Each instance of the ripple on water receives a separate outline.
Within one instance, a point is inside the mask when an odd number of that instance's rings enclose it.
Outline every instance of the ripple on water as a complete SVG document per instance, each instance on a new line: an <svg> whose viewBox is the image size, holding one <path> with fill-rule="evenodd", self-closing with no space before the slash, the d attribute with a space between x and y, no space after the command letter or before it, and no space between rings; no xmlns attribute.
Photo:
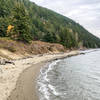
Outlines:
<svg viewBox="0 0 100 100"><path fill-rule="evenodd" d="M60 60L55 61L47 65L46 67L42 68L39 76L37 82L38 85L37 86L39 93L40 100L100 100L100 50L95 50L95 52L91 52L87 51L88 53L84 55L82 55L71 57L66 59Z"/></svg>

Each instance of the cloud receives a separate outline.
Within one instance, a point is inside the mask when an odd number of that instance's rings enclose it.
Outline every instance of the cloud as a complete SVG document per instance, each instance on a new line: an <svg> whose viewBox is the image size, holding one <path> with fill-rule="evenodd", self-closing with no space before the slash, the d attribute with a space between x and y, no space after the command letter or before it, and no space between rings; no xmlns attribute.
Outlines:
<svg viewBox="0 0 100 100"><path fill-rule="evenodd" d="M82 25L89 31L95 35L100 37L100 0L30 0L42 6L53 10L70 18L74 20Z"/></svg>

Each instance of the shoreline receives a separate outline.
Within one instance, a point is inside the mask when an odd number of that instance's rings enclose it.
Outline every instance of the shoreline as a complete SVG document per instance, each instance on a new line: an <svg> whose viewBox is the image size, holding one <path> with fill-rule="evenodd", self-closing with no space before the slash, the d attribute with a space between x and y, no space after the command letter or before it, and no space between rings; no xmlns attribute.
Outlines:
<svg viewBox="0 0 100 100"><path fill-rule="evenodd" d="M37 92L36 87L36 80L39 74L40 70L44 65L45 67L46 62L43 62L33 65L30 67L24 70L20 75L18 79L16 84L16 88L11 92L11 95L6 99L9 100L39 100L38 96L36 90Z"/></svg>
<svg viewBox="0 0 100 100"><path fill-rule="evenodd" d="M0 80L4 82L0 82L0 99L3 100L39 100L37 94L36 96L36 91L35 86L37 77L39 74L41 67L47 63L55 60L62 59L66 58L70 56L74 56L80 54L79 51L71 51L71 52L55 54L46 54L38 56L37 55L33 57L25 59L19 60L14 61L15 65L8 64L6 65L2 65L1 68L3 70L2 74L0 72L0 75L2 75L2 76L2 80L0 76Z"/></svg>

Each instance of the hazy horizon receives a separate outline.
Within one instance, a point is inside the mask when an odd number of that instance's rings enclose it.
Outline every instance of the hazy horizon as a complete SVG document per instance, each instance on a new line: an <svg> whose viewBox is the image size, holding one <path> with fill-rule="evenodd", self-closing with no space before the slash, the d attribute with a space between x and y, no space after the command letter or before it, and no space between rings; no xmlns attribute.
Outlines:
<svg viewBox="0 0 100 100"><path fill-rule="evenodd" d="M32 1L41 6L48 8L57 12L63 15L72 19L83 26L84 27L90 32L99 37L100 37L100 22L99 24L100 20L100 0L93 0L89 1L85 0L73 0L75 1L67 0L29 0Z"/></svg>

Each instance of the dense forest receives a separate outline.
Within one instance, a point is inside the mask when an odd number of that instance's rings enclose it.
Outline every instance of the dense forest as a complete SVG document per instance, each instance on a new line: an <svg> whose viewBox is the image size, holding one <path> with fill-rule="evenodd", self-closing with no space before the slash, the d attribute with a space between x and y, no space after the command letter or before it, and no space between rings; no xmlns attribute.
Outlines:
<svg viewBox="0 0 100 100"><path fill-rule="evenodd" d="M28 0L0 0L0 37L4 37L12 39L17 41L21 41L26 43L30 43L33 40L37 40L54 43L60 43L67 47L68 48L74 47L75 48L84 47L91 48L100 47L100 39L88 32L87 30L77 23L70 19L57 13L46 8L41 7L32 2L31 2Z"/></svg>

